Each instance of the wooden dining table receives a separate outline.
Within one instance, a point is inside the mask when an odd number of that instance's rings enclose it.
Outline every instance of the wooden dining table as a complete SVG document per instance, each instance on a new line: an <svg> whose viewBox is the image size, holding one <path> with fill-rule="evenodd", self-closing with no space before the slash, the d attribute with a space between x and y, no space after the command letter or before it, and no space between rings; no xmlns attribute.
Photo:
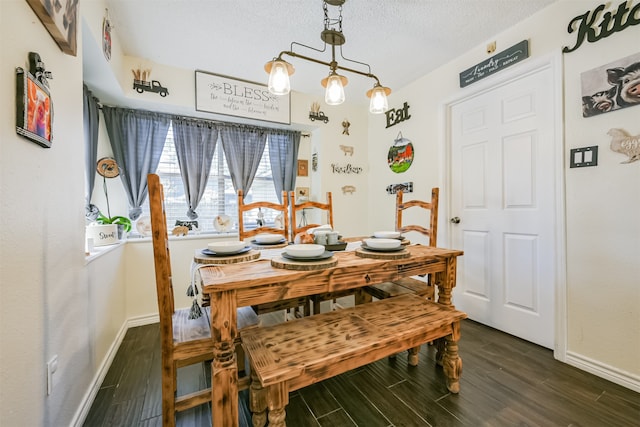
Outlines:
<svg viewBox="0 0 640 427"><path fill-rule="evenodd" d="M456 258L464 253L459 250L408 244L404 249L410 253L407 258L392 260L360 257L354 250L333 253L337 262L335 266L316 270L294 270L274 267L267 257L249 262L220 265L205 265L198 268L203 294L211 299L211 334L214 341L214 351L212 365L212 425L216 427L238 426L238 371L234 346L234 341L238 335L236 313L238 307L257 305L292 298L360 288L413 275L432 274L433 280L438 289L438 303L452 307L452 292L456 282Z"/></svg>

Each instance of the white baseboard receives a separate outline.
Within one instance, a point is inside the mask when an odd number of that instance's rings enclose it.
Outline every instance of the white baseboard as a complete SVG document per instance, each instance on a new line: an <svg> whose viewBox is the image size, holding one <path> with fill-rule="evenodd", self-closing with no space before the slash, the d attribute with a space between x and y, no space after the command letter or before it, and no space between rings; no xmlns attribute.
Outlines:
<svg viewBox="0 0 640 427"><path fill-rule="evenodd" d="M70 425L76 427L82 427L95 398L122 342L129 328L155 323L159 323L159 314L141 316L126 320L121 327L95 375L79 407L74 416Z"/></svg>
<svg viewBox="0 0 640 427"><path fill-rule="evenodd" d="M615 368L597 361L576 353L571 352L567 352L565 362L570 365L630 389L637 392L640 392L640 376Z"/></svg>

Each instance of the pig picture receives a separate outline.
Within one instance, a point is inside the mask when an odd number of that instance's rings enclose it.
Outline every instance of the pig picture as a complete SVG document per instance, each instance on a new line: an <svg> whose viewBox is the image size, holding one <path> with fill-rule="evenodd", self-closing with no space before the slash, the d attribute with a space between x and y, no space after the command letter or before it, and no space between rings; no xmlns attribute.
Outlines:
<svg viewBox="0 0 640 427"><path fill-rule="evenodd" d="M636 105L640 105L640 53L638 53L586 72L581 74L582 96L582 117L590 117Z"/></svg>
<svg viewBox="0 0 640 427"><path fill-rule="evenodd" d="M625 68L615 68L607 70L608 78L609 83L617 88L617 96L616 101L621 108L627 106L629 106L640 103L640 62L637 62Z"/></svg>

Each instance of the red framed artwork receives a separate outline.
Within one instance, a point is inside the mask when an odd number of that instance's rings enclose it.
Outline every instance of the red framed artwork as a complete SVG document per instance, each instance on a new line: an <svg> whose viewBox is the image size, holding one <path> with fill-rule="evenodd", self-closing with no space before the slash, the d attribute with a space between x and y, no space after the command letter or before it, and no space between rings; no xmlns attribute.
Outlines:
<svg viewBox="0 0 640 427"><path fill-rule="evenodd" d="M50 148L52 143L52 133L53 107L51 98L48 89L41 83L30 73L19 67L16 71L16 132L34 142L46 148Z"/></svg>

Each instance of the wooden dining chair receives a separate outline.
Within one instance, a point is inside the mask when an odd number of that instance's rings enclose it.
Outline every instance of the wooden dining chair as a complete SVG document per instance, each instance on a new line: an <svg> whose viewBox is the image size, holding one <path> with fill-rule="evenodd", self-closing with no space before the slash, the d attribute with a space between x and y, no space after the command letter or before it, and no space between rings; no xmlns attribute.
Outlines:
<svg viewBox="0 0 640 427"><path fill-rule="evenodd" d="M439 193L439 188L433 187L431 194L431 199L429 202L418 200L403 201L403 191L398 191L396 195L396 207L395 211L396 227L396 231L403 233L414 231L422 234L428 237L429 241L429 246L435 247L437 238L438 205ZM414 293L429 300L434 300L434 287L430 275L427 275L426 280L413 277L409 277L390 282L385 282L380 284L367 286L363 289L372 296L381 299L388 298L406 293ZM403 221L403 214L409 208L418 208L427 211L425 225L417 224L408 224Z"/></svg>
<svg viewBox="0 0 640 427"><path fill-rule="evenodd" d="M326 202L306 201L295 204L295 194L291 191L290 196L291 201L292 233L293 238L300 233L319 226L327 224L333 229L334 225L333 220L333 215L332 192L326 192ZM344 297L355 295L360 290L346 290L314 295L308 298L313 304L313 314L320 314L320 304L324 301L331 301L331 310L341 307L337 303L337 299ZM308 222L305 210L310 210L313 209L320 210L320 215L325 217L327 221L322 224ZM298 217L298 212L302 213ZM297 222L300 217L300 223Z"/></svg>
<svg viewBox="0 0 640 427"><path fill-rule="evenodd" d="M177 370L182 367L213 360L213 343L210 324L210 308L205 306L202 317L189 319L190 308L175 309L169 246L163 188L157 174L148 174L148 186L157 298L160 322L162 393L162 418L163 426L174 426L176 413L211 401L211 388L204 389L185 395L177 396ZM237 309L238 331L258 324L258 318L250 307ZM241 350L239 337L236 342L239 370L244 366L244 354ZM239 389L247 389L250 379L246 376L239 380Z"/></svg>
<svg viewBox="0 0 640 427"><path fill-rule="evenodd" d="M282 204L266 201L258 201L250 203L245 203L243 190L237 190L238 220L239 239L244 240L262 233L282 234L288 242L290 239L289 216L288 211L288 196L286 191L282 192ZM256 227L248 228L245 219L245 214L249 212L263 209L276 211L280 213L282 217L283 228L263 224Z"/></svg>
<svg viewBox="0 0 640 427"><path fill-rule="evenodd" d="M327 191L326 196L326 203L308 200L303 202L297 203L295 201L295 193L290 191L291 209L291 216L292 240L297 234L322 225L329 224L333 229L333 216L332 193ZM327 221L322 224L312 223L308 223L307 212L304 210L309 210L314 209L320 210L321 215L325 216ZM300 219L300 223L298 223L298 218Z"/></svg>
<svg viewBox="0 0 640 427"><path fill-rule="evenodd" d="M242 190L237 191L238 203L238 221L239 239L244 240L262 233L282 234L287 244L291 238L289 223L289 203L287 191L282 192L282 204L266 201L258 201L250 203L244 203L244 194ZM254 312L258 315L284 310L286 321L291 318L309 314L309 306L307 297L301 297L253 306ZM246 214L252 211L266 209L270 209L281 213L283 228L263 224L256 227L249 228L245 222Z"/></svg>

